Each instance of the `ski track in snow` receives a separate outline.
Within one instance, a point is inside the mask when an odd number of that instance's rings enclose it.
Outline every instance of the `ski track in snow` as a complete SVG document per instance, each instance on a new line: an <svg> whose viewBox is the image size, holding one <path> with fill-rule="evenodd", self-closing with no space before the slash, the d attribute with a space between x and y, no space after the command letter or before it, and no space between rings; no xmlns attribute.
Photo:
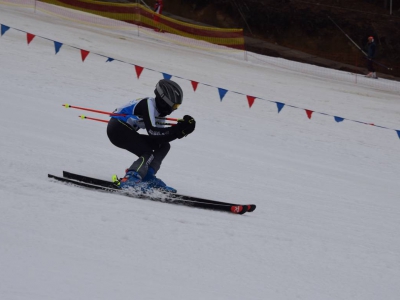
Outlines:
<svg viewBox="0 0 400 300"><path fill-rule="evenodd" d="M57 299L258 299L398 299L400 271L399 210L400 142L395 132L348 121L337 123L330 117L314 114L310 121L303 110L286 107L278 114L275 104L257 99L250 110L245 97L229 92L221 103L217 89L201 85L194 93L189 80L175 79L184 89L184 103L171 117L191 114L197 121L196 131L186 138L174 142L158 176L182 193L223 201L257 204L256 211L242 216L153 202L93 191L58 183L47 178L48 173L59 175L65 170L107 180L115 173L122 174L135 158L128 153L112 146L107 137L105 124L79 119L77 115L100 116L62 107L63 103L109 111L132 99L152 95L155 84L163 75L145 69L138 80L133 66L117 62L105 63L105 58L90 54L82 64L79 51L64 45L56 56L53 43L36 37L28 47L25 34L11 29L0 38L0 97L2 116L0 120L0 299L52 300ZM269 65L186 48L135 36L123 39L117 34L84 28L25 10L0 5L0 23L72 45L160 71L235 91L347 118L399 129L400 100L397 94L306 75Z"/></svg>

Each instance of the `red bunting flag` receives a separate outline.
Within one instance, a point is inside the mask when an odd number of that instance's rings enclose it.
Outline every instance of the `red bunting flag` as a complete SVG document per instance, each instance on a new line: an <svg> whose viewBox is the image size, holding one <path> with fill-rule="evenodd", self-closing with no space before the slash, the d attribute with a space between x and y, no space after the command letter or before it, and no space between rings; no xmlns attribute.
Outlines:
<svg viewBox="0 0 400 300"><path fill-rule="evenodd" d="M84 62L86 58L89 54L90 52L86 50L80 50L81 52L82 62Z"/></svg>
<svg viewBox="0 0 400 300"><path fill-rule="evenodd" d="M191 81L192 86L194 91L196 91L198 84L199 83L195 81Z"/></svg>
<svg viewBox="0 0 400 300"><path fill-rule="evenodd" d="M138 80L144 68L140 66L135 65L136 75L137 73L137 75Z"/></svg>
<svg viewBox="0 0 400 300"><path fill-rule="evenodd" d="M309 110L305 109L307 110L305 110L307 115L309 119L311 119L313 111Z"/></svg>
<svg viewBox="0 0 400 300"><path fill-rule="evenodd" d="M35 35L28 33L27 34L27 40L28 46L33 39L34 39Z"/></svg>
<svg viewBox="0 0 400 300"><path fill-rule="evenodd" d="M249 108L251 108L256 98L256 97L251 96L247 95L248 105L249 103Z"/></svg>

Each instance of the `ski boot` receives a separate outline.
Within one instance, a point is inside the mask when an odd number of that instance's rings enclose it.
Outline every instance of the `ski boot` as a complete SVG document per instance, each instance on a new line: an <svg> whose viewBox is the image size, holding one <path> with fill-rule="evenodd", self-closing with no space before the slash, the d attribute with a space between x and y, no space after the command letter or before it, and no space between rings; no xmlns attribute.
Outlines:
<svg viewBox="0 0 400 300"><path fill-rule="evenodd" d="M118 186L122 189L133 188L137 186L142 182L142 179L138 173L132 170L127 170L125 176L119 180Z"/></svg>
<svg viewBox="0 0 400 300"><path fill-rule="evenodd" d="M153 189L158 190L165 192L175 193L178 191L177 190L173 188L168 186L160 179L155 176L155 170L151 167L149 167L146 176L142 179L142 183L147 185L147 186L149 190Z"/></svg>

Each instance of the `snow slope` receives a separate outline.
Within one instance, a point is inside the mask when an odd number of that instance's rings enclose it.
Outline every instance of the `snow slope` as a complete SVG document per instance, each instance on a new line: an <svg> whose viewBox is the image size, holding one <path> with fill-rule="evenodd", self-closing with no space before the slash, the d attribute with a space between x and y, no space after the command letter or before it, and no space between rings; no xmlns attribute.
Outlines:
<svg viewBox="0 0 400 300"><path fill-rule="evenodd" d="M400 292L400 188L398 184L400 173L400 142L395 131L348 121L337 123L330 117L315 113L310 121L303 110L286 107L278 114L275 104L262 99L266 99L399 130L400 103L399 94L295 72L250 58L249 61L218 53L190 49L144 37L129 36L81 27L25 10L0 5L0 23L65 43L56 56L53 42L36 37L28 47L25 33L10 29L0 39L0 99L2 116L0 122L0 299L52 300L57 299L281 299L398 299ZM108 141L103 123L78 119L80 111L62 108L63 103L109 111L134 98L152 95L155 84L163 75L145 69L138 80L133 66L119 62L105 63L105 58L90 54L83 64L79 51L66 45L71 45L179 77L174 79L182 86L185 95L184 104L172 116L192 115L197 121L196 131L185 139L175 140L158 176L182 193L224 201L256 203L257 211L242 216L177 206L107 194L56 183L46 177L48 173L59 175L63 169L109 180L113 173L122 174L135 158L125 151L116 148ZM250 110L245 96L228 92L221 103L216 87L259 97ZM194 92L189 81L183 78L205 83Z"/></svg>

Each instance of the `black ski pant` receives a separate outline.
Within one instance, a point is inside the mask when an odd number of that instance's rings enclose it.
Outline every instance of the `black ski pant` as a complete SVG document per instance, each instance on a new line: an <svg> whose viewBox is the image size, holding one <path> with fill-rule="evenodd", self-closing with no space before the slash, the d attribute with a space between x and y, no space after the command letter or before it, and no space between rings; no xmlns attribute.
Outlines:
<svg viewBox="0 0 400 300"><path fill-rule="evenodd" d="M160 143L157 139L147 135L140 134L127 124L115 118L111 118L107 127L107 134L111 143L118 147L126 150L134 154L140 158L133 163L129 169L136 169L143 178L147 172L147 166L151 166L155 171L155 173L159 170L162 162L170 150L170 143L166 142ZM136 166L141 167L144 162L144 167L139 171Z"/></svg>
<svg viewBox="0 0 400 300"><path fill-rule="evenodd" d="M367 59L367 68L369 72L375 72L375 69L373 65L373 61L371 59Z"/></svg>

